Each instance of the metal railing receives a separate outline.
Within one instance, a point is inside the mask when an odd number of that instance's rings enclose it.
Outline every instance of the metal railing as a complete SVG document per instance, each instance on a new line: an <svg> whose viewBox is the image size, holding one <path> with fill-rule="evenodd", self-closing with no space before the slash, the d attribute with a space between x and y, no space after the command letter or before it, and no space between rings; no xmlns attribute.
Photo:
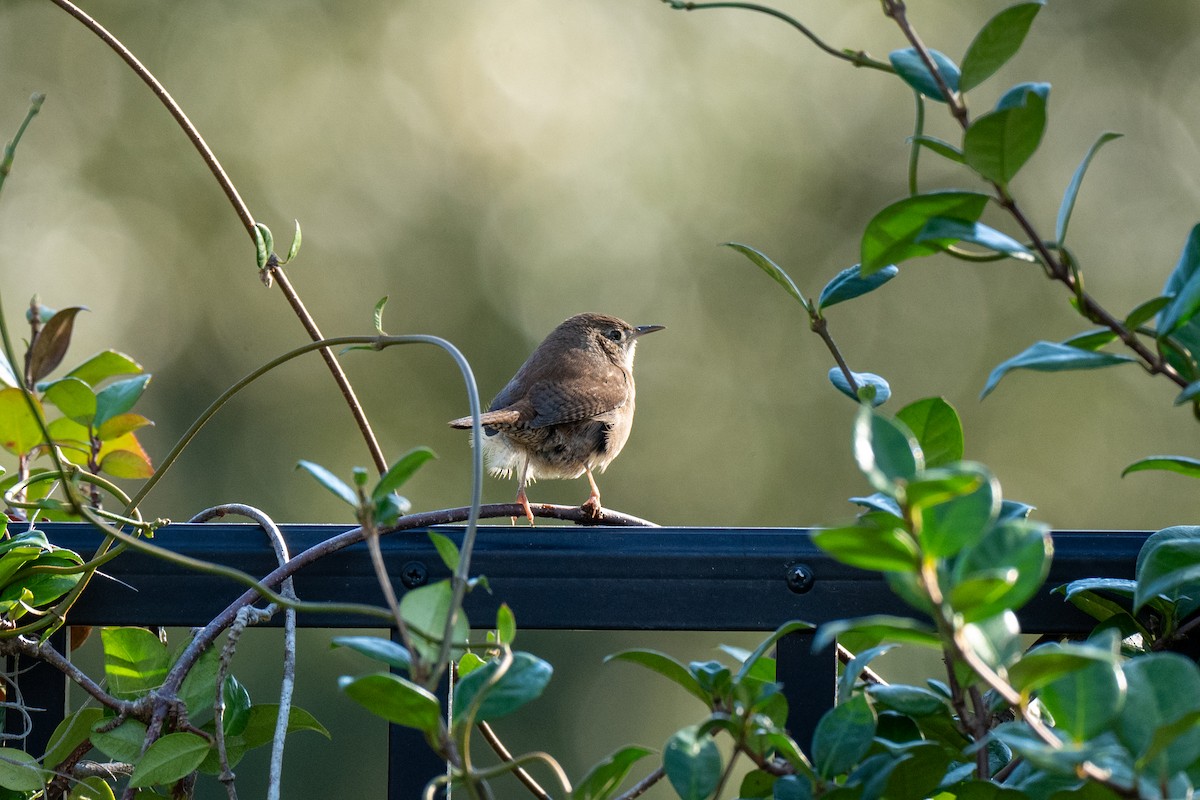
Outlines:
<svg viewBox="0 0 1200 800"><path fill-rule="evenodd" d="M492 620L501 601L509 604L523 629L567 630L770 631L789 619L815 623L879 613L907 613L879 575L836 563L812 544L809 529L545 527L486 526L479 529L471 573L486 575L493 592L469 594L465 607L471 620ZM106 565L104 571L119 581L94 580L70 614L71 625L202 626L246 589L228 578L193 572L131 550ZM1049 590L1080 577L1133 577L1136 556L1148 532L1055 532L1053 568L1042 592L1019 613L1025 633L1081 634L1095 623ZM807 744L819 718L833 704L837 662L832 648L813 653L809 632L787 635L777 646L777 671L789 703L789 728L800 743ZM154 543L191 557L233 566L258 577L276 568L275 555L255 524L203 524L173 524L158 530ZM333 554L296 573L295 588L301 600L384 603L364 545L355 545ZM389 799L417 798L426 780L443 770L418 734L392 725L389 734ZM423 530L384 536L382 550L399 592L449 575ZM44 664L19 676L24 696L47 712L36 714L28 748L36 753L64 714L67 680ZM87 555L101 542L97 532L83 524L41 524L52 542ZM286 525L281 528L294 555L350 527L329 525ZM378 625L378 621L344 614L300 614L300 626L323 628ZM438 527L438 531L459 540L461 527Z"/></svg>

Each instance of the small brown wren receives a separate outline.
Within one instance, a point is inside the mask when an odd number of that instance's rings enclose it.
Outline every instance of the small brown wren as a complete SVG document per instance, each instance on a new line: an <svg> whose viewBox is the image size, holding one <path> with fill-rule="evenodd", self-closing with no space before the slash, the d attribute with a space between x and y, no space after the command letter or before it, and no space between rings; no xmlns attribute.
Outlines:
<svg viewBox="0 0 1200 800"><path fill-rule="evenodd" d="M532 525L533 517L526 493L527 484L538 478L574 479L585 473L592 489L582 508L595 518L601 514L600 495L592 470L602 471L617 457L629 437L635 408L635 386L632 371L637 338L665 327L660 325L632 326L618 318L598 313L583 313L565 320L538 346L481 416L483 428L483 448L491 474L505 478L516 472L519 486L517 500ZM472 428L470 416L450 421L449 426L460 429Z"/></svg>

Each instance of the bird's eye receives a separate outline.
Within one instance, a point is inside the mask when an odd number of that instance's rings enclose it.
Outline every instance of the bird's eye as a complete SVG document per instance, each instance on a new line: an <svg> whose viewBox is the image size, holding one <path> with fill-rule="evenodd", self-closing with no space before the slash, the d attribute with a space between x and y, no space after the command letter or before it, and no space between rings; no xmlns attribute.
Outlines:
<svg viewBox="0 0 1200 800"><path fill-rule="evenodd" d="M619 329L610 329L605 334L606 337L615 342L620 342L624 337L624 332Z"/></svg>

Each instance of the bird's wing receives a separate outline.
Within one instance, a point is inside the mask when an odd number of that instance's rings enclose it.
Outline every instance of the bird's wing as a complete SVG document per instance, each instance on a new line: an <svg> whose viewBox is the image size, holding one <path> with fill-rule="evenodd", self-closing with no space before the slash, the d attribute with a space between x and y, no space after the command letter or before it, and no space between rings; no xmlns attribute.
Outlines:
<svg viewBox="0 0 1200 800"><path fill-rule="evenodd" d="M593 372L578 380L541 381L533 386L529 395L529 402L534 413L527 423L530 427L537 428L591 419L624 406L628 401L631 392L626 373L615 365L601 373Z"/></svg>

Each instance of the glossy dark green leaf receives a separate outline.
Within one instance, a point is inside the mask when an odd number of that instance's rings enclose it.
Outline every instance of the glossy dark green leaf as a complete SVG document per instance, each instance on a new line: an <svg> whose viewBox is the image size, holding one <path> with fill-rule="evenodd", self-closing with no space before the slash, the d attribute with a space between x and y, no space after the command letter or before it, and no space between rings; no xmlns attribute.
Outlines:
<svg viewBox="0 0 1200 800"><path fill-rule="evenodd" d="M1018 85L1002 96L995 110L976 118L964 134L963 149L966 163L984 178L1002 185L1007 184L1034 153L1039 145L1046 126L1046 106L1050 85L1026 83Z"/></svg>
<svg viewBox="0 0 1200 800"><path fill-rule="evenodd" d="M855 695L830 710L820 719L814 733L812 750L814 766L822 778L829 779L849 771L868 751L873 743L876 726L875 714L864 695Z"/></svg>
<svg viewBox="0 0 1200 800"><path fill-rule="evenodd" d="M1131 329L1137 329L1155 317L1173 299L1165 294L1146 301L1140 304L1128 313L1125 319L1125 326Z"/></svg>
<svg viewBox="0 0 1200 800"><path fill-rule="evenodd" d="M1160 595L1176 602L1186 596L1194 597L1200 594L1200 528L1193 526L1176 526L1158 531L1147 539L1138 557L1136 568L1137 587L1134 600L1134 612L1138 611L1153 598Z"/></svg>
<svg viewBox="0 0 1200 800"><path fill-rule="evenodd" d="M1057 216L1055 239L1060 246L1065 242L1066 233L1077 197L1083 178L1094 156L1101 146L1108 142L1121 137L1120 133L1105 132L1094 142L1077 168L1064 193Z"/></svg>
<svg viewBox="0 0 1200 800"><path fill-rule="evenodd" d="M140 376L116 381L98 392L96 396L96 413L93 425L100 426L110 419L130 411L144 392L152 376L148 375Z"/></svg>
<svg viewBox="0 0 1200 800"><path fill-rule="evenodd" d="M853 448L854 456L859 468L876 490L890 494L895 493L897 483L909 480L924 466L923 456L917 439L902 424L884 417L864 406L858 413L854 427Z"/></svg>
<svg viewBox="0 0 1200 800"><path fill-rule="evenodd" d="M279 715L279 704L257 704L251 707L248 721L241 737L247 747L251 749L266 745L272 741ZM328 739L332 739L331 732L308 711L293 704L288 715L287 732L311 731L319 734Z"/></svg>
<svg viewBox="0 0 1200 800"><path fill-rule="evenodd" d="M1134 361L1133 357L1120 354L1084 350L1063 344L1044 341L1039 341L1018 355L1003 362L992 370L981 394L981 399L991 393L1006 374L1017 369L1025 369L1046 372L1093 369L1117 365Z"/></svg>
<svg viewBox="0 0 1200 800"><path fill-rule="evenodd" d="M885 571L915 570L918 565L918 552L916 544L901 524L889 524L871 517L892 517L875 512L855 525L816 531L812 537L812 542L842 563L868 570Z"/></svg>
<svg viewBox="0 0 1200 800"><path fill-rule="evenodd" d="M973 222L979 219L989 199L987 195L962 191L943 191L911 196L893 203L882 210L867 224L861 243L861 274L868 276L888 265L898 264L907 259L934 254L955 243L956 239L916 241L928 222L936 216Z"/></svg>
<svg viewBox="0 0 1200 800"><path fill-rule="evenodd" d="M1114 729L1119 739L1149 768L1147 777L1156 782L1191 766L1200 756L1200 727L1196 726L1196 715L1200 713L1200 673L1195 662L1177 653L1148 653L1124 663L1123 671L1127 686L1127 699ZM1176 728L1173 724L1181 721L1185 724Z"/></svg>
<svg viewBox="0 0 1200 800"><path fill-rule="evenodd" d="M896 412L896 418L906 425L919 442L927 469L941 467L962 460L964 451L964 436L960 419L955 409L941 397L930 397L909 404Z"/></svg>
<svg viewBox="0 0 1200 800"><path fill-rule="evenodd" d="M1131 473L1150 470L1158 470L1175 472L1193 478L1200 478L1200 459L1178 456L1155 456L1142 459L1127 466L1122 472L1122 477Z"/></svg>
<svg viewBox="0 0 1200 800"><path fill-rule="evenodd" d="M700 733L697 726L690 726L680 730L668 739L663 752L663 767L669 781L681 800L706 800L718 786L722 769L722 759L718 748L711 736Z"/></svg>
<svg viewBox="0 0 1200 800"><path fill-rule="evenodd" d="M810 308L810 303L800 291L787 273L762 252L750 246L734 242L727 242L723 244L741 253L779 284L806 309Z"/></svg>
<svg viewBox="0 0 1200 800"><path fill-rule="evenodd" d="M889 281L898 274L898 268L894 265L888 265L865 277L861 273L860 265L855 265L843 270L824 287L817 301L817 307L822 310L834 305L866 294L873 291Z"/></svg>
<svg viewBox="0 0 1200 800"><path fill-rule="evenodd" d="M227 675L224 684L223 696L225 701L224 724L224 732L228 735L240 735L246 727L252 702L248 689L233 675Z"/></svg>
<svg viewBox="0 0 1200 800"><path fill-rule="evenodd" d="M455 689L454 718L455 726L467 722L488 721L507 716L540 696L552 676L553 668L548 662L524 652L513 652L510 667L501 673L501 661L494 660L464 677Z"/></svg>
<svg viewBox="0 0 1200 800"><path fill-rule="evenodd" d="M204 738L191 732L177 732L167 734L153 742L138 759L134 771L129 780L129 786L136 787L169 784L179 780L197 769L209 751L209 742Z"/></svg>
<svg viewBox="0 0 1200 800"><path fill-rule="evenodd" d="M833 643L846 634L854 633L861 641L869 641L873 647L883 641L905 644L911 644L940 649L942 643L935 630L927 624L911 618L889 615L873 615L856 619L838 620L820 626L814 638L813 650L818 651Z"/></svg>
<svg viewBox="0 0 1200 800"><path fill-rule="evenodd" d="M352 488L347 484L321 465L305 460L300 460L297 465L297 469L302 469L307 472L325 488L350 506L357 507L358 503L358 497Z"/></svg>
<svg viewBox="0 0 1200 800"><path fill-rule="evenodd" d="M1024 654L1019 661L1009 668L1009 680L1014 687L1024 693L1031 693L1052 682L1096 663L1112 666L1117 663L1117 656L1102 643L1080 642L1057 643L1053 642L1036 647Z"/></svg>
<svg viewBox="0 0 1200 800"><path fill-rule="evenodd" d="M394 463L382 477L372 492L372 499L376 500L397 490L418 471L423 464L436 457L433 451L427 447L417 447L406 453Z"/></svg>
<svg viewBox="0 0 1200 800"><path fill-rule="evenodd" d="M1193 318L1200 307L1200 236L1200 224L1192 229L1176 266L1169 278L1164 294L1172 296L1172 300L1159 314L1158 333L1161 338L1174 332Z"/></svg>
<svg viewBox="0 0 1200 800"><path fill-rule="evenodd" d="M441 709L437 698L424 688L392 673L376 673L359 677L344 676L339 679L339 686L347 695L372 713L393 723L419 730L431 735L436 735L441 721Z"/></svg>
<svg viewBox="0 0 1200 800"><path fill-rule="evenodd" d="M104 719L94 725L90 739L97 749L113 760L133 763L138 760L146 737L147 729L145 724L135 719L127 719L115 728L111 727L113 719Z"/></svg>
<svg viewBox="0 0 1200 800"><path fill-rule="evenodd" d="M1013 57L1020 48L1044 0L1020 3L1005 9L992 18L979 32L969 46L963 59L959 90L966 92L984 82Z"/></svg>
<svg viewBox="0 0 1200 800"><path fill-rule="evenodd" d="M1053 547L1047 526L1024 519L1009 519L994 525L981 540L961 552L955 562L952 572L954 583L959 584L980 576L986 576L997 570L1016 575L1016 579L998 595L986 601L976 598L971 609L955 607L967 621L974 621L997 614L1006 608L1019 609L1036 595L1046 578L1050 569Z"/></svg>
<svg viewBox="0 0 1200 800"><path fill-rule="evenodd" d="M828 377L832 385L840 392L856 402L868 402L872 407L876 407L884 403L891 395L891 389L886 380L880 376L872 373L851 372L858 390L858 394L853 390L840 367L835 366L829 369Z"/></svg>
<svg viewBox="0 0 1200 800"><path fill-rule="evenodd" d="M917 91L935 101L947 102L936 80L919 53L913 48L892 51L889 55L889 59L898 76ZM948 57L935 49L928 52L947 89L952 93L956 93L959 89L960 72L958 66Z"/></svg>
<svg viewBox="0 0 1200 800"><path fill-rule="evenodd" d="M613 661L623 661L638 664L660 674L677 684L707 705L711 703L711 698L700 686L694 677L682 663L663 653L644 649L631 649L609 655L604 659L605 663Z"/></svg>
<svg viewBox="0 0 1200 800"><path fill-rule="evenodd" d="M906 485L906 503L912 509L929 509L946 504L955 499L967 496L978 490L990 478L980 465L971 465L978 468L965 468L961 463L954 466L924 470Z"/></svg>
<svg viewBox="0 0 1200 800"><path fill-rule="evenodd" d="M926 135L919 135L911 138L912 142L929 149L955 163L964 163L964 157L961 150L948 142L938 138Z"/></svg>
<svg viewBox="0 0 1200 800"><path fill-rule="evenodd" d="M104 719L104 711L97 707L82 707L72 713L61 721L51 735L43 762L49 768L55 768L70 755L73 750L90 737L92 727Z"/></svg>
<svg viewBox="0 0 1200 800"><path fill-rule="evenodd" d="M777 779L773 785L772 800L811 800L814 796L811 782L795 775L784 775ZM829 797L828 793L822 796Z"/></svg>
<svg viewBox="0 0 1200 800"><path fill-rule="evenodd" d="M919 527L916 531L918 543L926 554L941 558L953 556L964 548L978 543L989 531L999 512L1000 486L992 474L982 465L964 463L960 468L929 471L935 475L946 474L975 479L974 483L963 485L968 491L936 504L921 507Z"/></svg>
<svg viewBox="0 0 1200 800"><path fill-rule="evenodd" d="M1114 332L1108 329L1096 329L1077 334L1063 341L1062 344L1080 349L1091 351L1097 351L1116 340L1117 336Z"/></svg>
<svg viewBox="0 0 1200 800"><path fill-rule="evenodd" d="M1056 729L1067 734L1076 742L1082 742L1092 738L1110 727L1124 704L1126 683L1120 668L1116 663L1093 662L1082 668L1069 673L1043 686L1037 695L1055 720Z"/></svg>
<svg viewBox="0 0 1200 800"><path fill-rule="evenodd" d="M947 701L939 694L925 688L901 684L883 684L868 686L867 693L878 705L901 713L911 717L920 717L935 714L943 714L949 707Z"/></svg>
<svg viewBox="0 0 1200 800"><path fill-rule="evenodd" d="M894 759L892 768L888 773L884 785L882 795L890 800L924 800L937 794L937 789L950 762L950 752L939 744L932 742L914 742L905 746L900 758Z"/></svg>
<svg viewBox="0 0 1200 800"><path fill-rule="evenodd" d="M78 312L88 310L83 307L69 307L56 312L43 326L29 348L28 357L28 376L32 384L36 384L52 372L62 361L70 345L74 322Z"/></svg>
<svg viewBox="0 0 1200 800"><path fill-rule="evenodd" d="M584 777L576 786L571 796L572 800L607 800L614 795L635 763L655 751L639 746L626 746L616 751L592 767Z"/></svg>
<svg viewBox="0 0 1200 800"><path fill-rule="evenodd" d="M179 690L179 697L184 703L190 718L203 718L211 714L216 700L216 680L220 665L220 651L216 648L210 647L202 653L188 672ZM171 660L172 667L177 657L177 653Z"/></svg>
<svg viewBox="0 0 1200 800"><path fill-rule="evenodd" d="M914 240L918 243L956 241L968 242L1029 263L1037 260L1027 247L1002 232L976 221L967 221L944 217L933 217L924 227Z"/></svg>

